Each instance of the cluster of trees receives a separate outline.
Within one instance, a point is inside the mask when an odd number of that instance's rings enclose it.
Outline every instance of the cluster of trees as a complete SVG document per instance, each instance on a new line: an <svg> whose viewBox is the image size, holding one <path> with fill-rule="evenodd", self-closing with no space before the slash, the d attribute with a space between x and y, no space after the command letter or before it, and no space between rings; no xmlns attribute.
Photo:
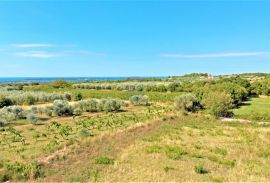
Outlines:
<svg viewBox="0 0 270 183"><path fill-rule="evenodd" d="M136 91L148 91L165 92L169 91L174 92L179 85L180 87L180 83L174 82L128 82L118 83L114 83L110 82L112 83L87 83L75 84L71 86L74 88L87 89L106 90L117 90Z"/></svg>
<svg viewBox="0 0 270 183"><path fill-rule="evenodd" d="M49 102L59 99L64 100L71 100L72 98L72 94L68 93L55 93L57 92L51 93L41 92L21 91L6 91L0 90L0 108L5 107L3 106L20 105L24 104L31 105L38 103L42 103Z"/></svg>
<svg viewBox="0 0 270 183"><path fill-rule="evenodd" d="M197 97L192 94L184 94L178 97L176 97L175 102L176 108L181 110L183 111L194 112L203 109L208 113L216 117L227 117L232 115L232 112L229 110L233 108L233 106L232 99L230 95L224 92L212 91L205 95L204 96L200 102Z"/></svg>
<svg viewBox="0 0 270 183"><path fill-rule="evenodd" d="M181 81L148 82L125 82L117 83L113 82L87 83L75 84L71 86L74 88L86 89L107 90L115 90L138 91L145 91L168 92L196 92L204 90L208 90L212 91L215 90L220 91L224 91L230 94L234 103L237 104L246 99L247 96L254 94L259 95L263 94L270 95L270 78L263 80L252 82L240 76L235 76L228 78L223 78L212 80L203 80L185 81ZM205 76L207 74L199 74Z"/></svg>
<svg viewBox="0 0 270 183"><path fill-rule="evenodd" d="M182 85L186 92L190 92L193 94L188 94L180 96L175 99L176 107L183 110L192 112L201 109L205 109L208 113L213 115L217 117L231 116L232 114L231 109L240 105L242 101L246 100L248 96L252 94L252 84L247 80L240 77L234 77L230 78L225 78L213 81L200 81L192 83L186 83Z"/></svg>
<svg viewBox="0 0 270 183"><path fill-rule="evenodd" d="M251 92L252 94L261 95L266 95L270 96L270 77L267 77L267 78L260 80L255 81L251 83Z"/></svg>
<svg viewBox="0 0 270 183"><path fill-rule="evenodd" d="M85 99L87 100L82 100L77 103L73 105L70 105L67 101L61 100L55 100L52 106L47 106L44 110L39 112L44 113L50 116L63 116L80 115L84 112L99 112L103 111L107 112L118 111L120 110L123 103L121 100L115 99Z"/></svg>
<svg viewBox="0 0 270 183"><path fill-rule="evenodd" d="M120 100L116 99L85 99L87 100L82 100L73 105L69 104L67 101L63 100L55 100L51 106L48 106L44 108L41 108L33 107L29 110L23 110L22 106L17 106L17 105L5 107L1 109L0 110L0 126L3 126L8 123L16 120L23 119L27 119L29 122L34 123L38 121L38 119L37 115L40 114L46 114L49 116L67 116L80 115L84 112L99 112L103 111L108 112L119 111L124 103Z"/></svg>
<svg viewBox="0 0 270 183"><path fill-rule="evenodd" d="M22 110L24 109L20 106L14 105L15 106L10 106L0 109L0 126L3 126L8 123L16 120L23 119L29 119L29 121L33 122L37 119L32 117L37 113L37 108L33 108L29 110Z"/></svg>

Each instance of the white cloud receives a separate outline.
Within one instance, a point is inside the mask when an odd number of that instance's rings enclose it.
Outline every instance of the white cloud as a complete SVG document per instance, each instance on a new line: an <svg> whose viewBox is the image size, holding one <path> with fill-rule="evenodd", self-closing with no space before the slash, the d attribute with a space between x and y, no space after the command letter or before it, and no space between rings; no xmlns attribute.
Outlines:
<svg viewBox="0 0 270 183"><path fill-rule="evenodd" d="M173 58L217 58L234 57L248 57L265 56L270 56L270 52L229 52L227 53L219 53L201 54L163 54L159 55L162 57Z"/></svg>
<svg viewBox="0 0 270 183"><path fill-rule="evenodd" d="M56 52L40 51L26 51L24 52L17 52L16 51L15 56L21 57L25 57L40 58L50 58L64 56L64 54L60 52Z"/></svg>
<svg viewBox="0 0 270 183"><path fill-rule="evenodd" d="M55 46L51 44L38 43L35 43L31 44L12 44L13 47L20 48L32 48L47 47L51 47Z"/></svg>

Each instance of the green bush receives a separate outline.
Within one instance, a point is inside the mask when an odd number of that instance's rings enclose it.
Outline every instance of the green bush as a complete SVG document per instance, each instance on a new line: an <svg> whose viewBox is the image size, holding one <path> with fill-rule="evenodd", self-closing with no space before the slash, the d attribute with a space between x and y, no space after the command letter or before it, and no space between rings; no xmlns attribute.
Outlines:
<svg viewBox="0 0 270 183"><path fill-rule="evenodd" d="M57 88L64 88L69 86L69 83L64 80L57 80L53 82L52 81L52 85L51 83L52 87Z"/></svg>
<svg viewBox="0 0 270 183"><path fill-rule="evenodd" d="M194 171L199 174L204 174L208 173L208 170L207 169L202 166L204 165L197 165L196 167L195 165Z"/></svg>
<svg viewBox="0 0 270 183"><path fill-rule="evenodd" d="M83 98L81 93L76 93L74 97L75 102L76 101L79 101L83 99L81 98Z"/></svg>
<svg viewBox="0 0 270 183"><path fill-rule="evenodd" d="M149 105L149 97L146 95L135 95L130 97L130 102L134 105L140 105L145 106Z"/></svg>
<svg viewBox="0 0 270 183"><path fill-rule="evenodd" d="M29 105L34 105L35 103L36 102L34 97L30 95L28 96L27 96L26 100L26 104Z"/></svg>
<svg viewBox="0 0 270 183"><path fill-rule="evenodd" d="M169 159L177 160L181 159L182 156L188 153L183 149L180 147L175 147L167 146L165 150L166 154Z"/></svg>
<svg viewBox="0 0 270 183"><path fill-rule="evenodd" d="M73 114L72 108L68 103L68 102L61 100L55 100L53 104L53 114L57 116L68 116Z"/></svg>
<svg viewBox="0 0 270 183"><path fill-rule="evenodd" d="M99 164L110 165L114 164L114 160L110 158L103 156L99 157L98 157L95 162L97 163L95 164Z"/></svg>
<svg viewBox="0 0 270 183"><path fill-rule="evenodd" d="M223 92L211 92L206 95L207 96L203 99L202 103L208 112L210 114L216 117L227 117L232 115L232 111L231 113L230 110L232 107L232 100L229 94L227 94Z"/></svg>
<svg viewBox="0 0 270 183"><path fill-rule="evenodd" d="M14 102L10 99L4 96L0 95L0 108L6 107L9 106L14 105Z"/></svg>
<svg viewBox="0 0 270 183"><path fill-rule="evenodd" d="M20 180L35 179L41 176L42 176L41 166L36 162L31 163L29 164L25 164L17 162L13 163L8 163L4 164L4 170L5 178L10 180Z"/></svg>
<svg viewBox="0 0 270 183"><path fill-rule="evenodd" d="M200 105L197 99L191 94L184 94L175 98L175 104L177 109L180 109L186 111L191 111L193 112L199 109L200 107Z"/></svg>

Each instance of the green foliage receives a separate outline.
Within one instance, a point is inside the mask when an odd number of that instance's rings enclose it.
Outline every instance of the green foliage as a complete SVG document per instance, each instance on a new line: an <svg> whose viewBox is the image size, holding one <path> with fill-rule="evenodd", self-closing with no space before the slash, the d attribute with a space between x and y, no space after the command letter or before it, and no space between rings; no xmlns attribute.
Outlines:
<svg viewBox="0 0 270 183"><path fill-rule="evenodd" d="M0 96L0 108L1 108L9 106L14 105L14 102L10 99L5 96L1 95Z"/></svg>
<svg viewBox="0 0 270 183"><path fill-rule="evenodd" d="M66 101L60 100L55 100L53 104L53 114L57 116L68 116L73 114L73 112L72 108Z"/></svg>
<svg viewBox="0 0 270 183"><path fill-rule="evenodd" d="M152 146L147 146L145 150L147 153L159 153L163 151L161 150L163 150L161 146L155 145L150 145Z"/></svg>
<svg viewBox="0 0 270 183"><path fill-rule="evenodd" d="M80 93L76 93L74 97L75 102L76 101L78 101L82 100L83 97L81 93L79 92Z"/></svg>
<svg viewBox="0 0 270 183"><path fill-rule="evenodd" d="M208 113L216 117L224 117L232 115L233 114L229 111L232 107L232 101L231 96L223 92L211 92L206 95L202 102L203 105L206 109Z"/></svg>
<svg viewBox="0 0 270 183"><path fill-rule="evenodd" d="M91 136L91 134L87 128L82 128L81 130L80 128L79 135L84 138L87 137Z"/></svg>
<svg viewBox="0 0 270 183"><path fill-rule="evenodd" d="M130 102L134 105L140 105L145 106L149 105L149 97L146 95L135 95L131 97L130 98Z"/></svg>
<svg viewBox="0 0 270 183"><path fill-rule="evenodd" d="M51 83L52 87L57 88L64 88L69 86L69 83L64 80L57 80Z"/></svg>
<svg viewBox="0 0 270 183"><path fill-rule="evenodd" d="M207 169L202 166L204 165L199 164L201 165L198 165L194 167L194 171L199 174L204 174L208 173L208 170Z"/></svg>
<svg viewBox="0 0 270 183"><path fill-rule="evenodd" d="M112 165L114 164L114 159L109 158L104 156L100 156L102 157L99 157L95 160L96 164Z"/></svg>
<svg viewBox="0 0 270 183"><path fill-rule="evenodd" d="M270 77L266 78L262 80L258 80L254 82L251 83L251 93L257 95L266 95L270 96L270 78L268 78Z"/></svg>
<svg viewBox="0 0 270 183"><path fill-rule="evenodd" d="M180 109L186 111L191 111L193 112L200 108L200 105L197 99L191 94L184 94L182 95L181 95L175 98L175 104L177 109Z"/></svg>
<svg viewBox="0 0 270 183"><path fill-rule="evenodd" d="M31 179L29 178L35 179L41 176L42 176L41 166L36 162L35 162L28 164L24 164L19 162L11 163L8 162L4 164L4 175L5 173L4 179L13 180L24 180Z"/></svg>
<svg viewBox="0 0 270 183"><path fill-rule="evenodd" d="M35 98L33 96L29 95L28 97L27 95L26 102L27 105L31 105L35 104Z"/></svg>
<svg viewBox="0 0 270 183"><path fill-rule="evenodd" d="M173 160L177 160L181 159L182 156L188 153L183 149L184 148L173 146L166 146L165 152L168 158Z"/></svg>

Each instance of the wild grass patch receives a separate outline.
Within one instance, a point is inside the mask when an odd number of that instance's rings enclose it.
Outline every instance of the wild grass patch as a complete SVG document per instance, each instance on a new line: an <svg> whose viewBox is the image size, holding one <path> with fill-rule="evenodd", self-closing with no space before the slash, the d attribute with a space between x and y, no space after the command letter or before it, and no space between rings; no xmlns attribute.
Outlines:
<svg viewBox="0 0 270 183"><path fill-rule="evenodd" d="M96 157L95 163L98 164L109 165L113 165L114 163L114 159L104 156L102 156L97 158Z"/></svg>
<svg viewBox="0 0 270 183"><path fill-rule="evenodd" d="M165 153L168 158L174 160L178 160L182 158L182 156L187 154L187 151L182 148L183 147L173 146L165 146Z"/></svg>

